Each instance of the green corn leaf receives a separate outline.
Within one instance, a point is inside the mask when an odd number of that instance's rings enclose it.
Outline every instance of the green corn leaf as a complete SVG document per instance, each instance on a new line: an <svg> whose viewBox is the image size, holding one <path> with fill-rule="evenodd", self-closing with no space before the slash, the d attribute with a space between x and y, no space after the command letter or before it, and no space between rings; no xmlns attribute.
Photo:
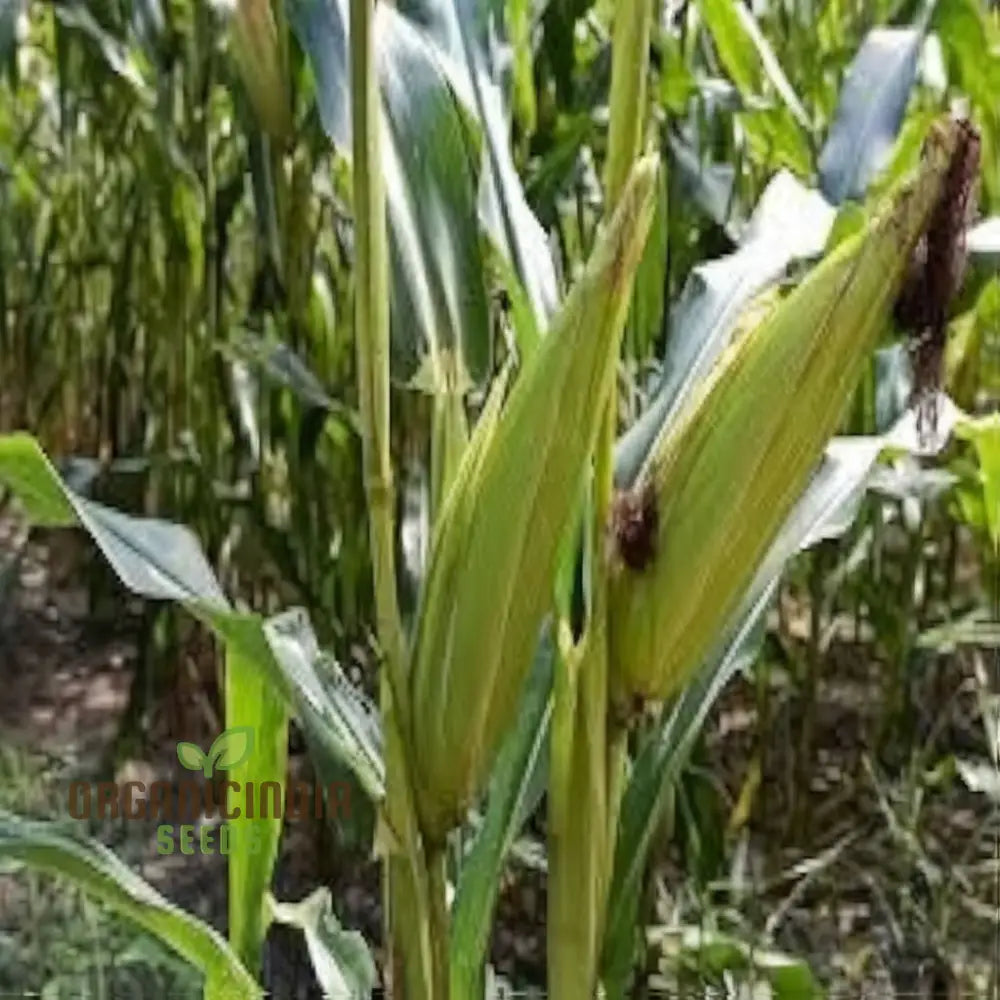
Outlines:
<svg viewBox="0 0 1000 1000"><path fill-rule="evenodd" d="M287 704L297 711L314 747L345 761L354 770L366 792L377 801L382 798L384 782L380 750L369 717L358 708L364 699L343 681L335 664L327 669L334 685L323 684L316 671L318 649L302 613L294 611L267 622L253 614L231 612L197 541L186 528L153 519L130 517L80 496L63 483L33 437L19 433L0 437L0 481L9 485L26 505L29 515L50 526L82 525L87 529L127 587L147 598L179 600L227 643L226 721L230 728L218 738L206 755L195 744L179 744L178 757L183 766L212 774L213 770L226 770L229 780L240 783L284 782L287 745ZM270 884L281 828L281 819L239 817L229 821L239 829L229 863L230 934L235 948L248 968L257 968L266 931L264 895Z"/></svg>
<svg viewBox="0 0 1000 1000"><path fill-rule="evenodd" d="M271 685L238 646L232 645L226 651L225 700L226 730L217 738L209 752L217 771L224 771L226 779L244 790L250 782L259 791L266 782L278 782L283 788L286 776L288 728L287 709L282 699L273 697ZM278 853L282 819L276 816L248 818L242 810L227 822L233 833L228 861L228 905L230 942L246 967L258 973L268 924L265 903ZM240 803L242 796L232 788L228 791L232 806Z"/></svg>
<svg viewBox="0 0 1000 1000"><path fill-rule="evenodd" d="M382 145L390 260L393 370L396 377L432 392L458 393L483 380L491 367L491 337L478 214L479 174L482 156L480 130L466 102L460 101L445 54L409 19L389 5L378 5L374 27L384 122ZM344 0L287 0L290 22L308 57L315 77L320 115L326 133L342 155L351 155L351 124L347 82L348 17Z"/></svg>
<svg viewBox="0 0 1000 1000"><path fill-rule="evenodd" d="M175 600L196 604L208 611L224 611L229 607L199 544L187 528L158 520L134 518L83 497L65 485L34 438L24 432L0 436L0 482L6 483L24 504L33 523L49 527L66 527L78 524L87 530L124 583L130 589L150 599Z"/></svg>
<svg viewBox="0 0 1000 1000"><path fill-rule="evenodd" d="M293 696L291 703L305 726L311 743L318 751L344 763L352 770L369 798L377 804L384 795L383 737L377 708L364 693L353 686L336 660L320 649L306 613L301 609L291 609L267 620L263 626L263 633L276 666Z"/></svg>
<svg viewBox="0 0 1000 1000"><path fill-rule="evenodd" d="M481 128L484 145L479 204L481 219L491 240L503 253L525 295L536 325L543 329L559 303L559 290L554 264L545 233L528 204L511 152L509 115L504 98L506 83L503 70L507 53L521 65L524 53L498 44L501 15L498 6L480 3L428 4L419 2L399 4L402 12L411 19L432 39L459 99Z"/></svg>
<svg viewBox="0 0 1000 1000"><path fill-rule="evenodd" d="M750 139L751 148L763 157L776 158L803 176L811 171L811 158L808 142L809 119L806 113L749 8L739 0L699 0L698 7L708 27L724 67L746 103L757 100L768 87L777 95L781 103L776 107L740 113L740 120Z"/></svg>
<svg viewBox="0 0 1000 1000"><path fill-rule="evenodd" d="M833 204L839 204L848 198L860 198L885 164L899 131L916 77L923 36L923 30L904 28L900 29L875 29L868 34L850 65L841 92L834 121L819 159L820 187Z"/></svg>
<svg viewBox="0 0 1000 1000"><path fill-rule="evenodd" d="M749 9L737 0L699 0L699 8L710 30L721 60L730 76L744 97L760 95L767 80L801 127L808 128L808 117L769 44Z"/></svg>
<svg viewBox="0 0 1000 1000"><path fill-rule="evenodd" d="M169 902L119 860L102 844L49 822L26 820L0 810L0 858L23 862L33 868L67 878L95 899L146 929L204 975L204 1000L248 1000L264 996L263 992L222 938L212 928Z"/></svg>

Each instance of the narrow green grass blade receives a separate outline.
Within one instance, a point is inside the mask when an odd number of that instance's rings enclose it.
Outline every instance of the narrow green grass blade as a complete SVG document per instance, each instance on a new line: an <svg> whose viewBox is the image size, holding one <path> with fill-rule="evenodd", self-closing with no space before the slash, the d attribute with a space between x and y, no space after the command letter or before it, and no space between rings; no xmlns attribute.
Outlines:
<svg viewBox="0 0 1000 1000"><path fill-rule="evenodd" d="M243 649L234 644L226 652L225 713L227 731L237 727L249 727L254 734L252 752L224 775L239 788L229 791L231 806L238 807L246 800L241 793L251 782L256 790L258 815L249 819L242 807L237 817L226 821L232 833L228 867L229 897L228 901L230 942L246 968L259 971L267 926L265 898L270 887L282 828L281 814L265 818L259 814L264 782L277 782L284 790L286 773L288 717L284 701L271 695L272 688L265 677L248 659Z"/></svg>

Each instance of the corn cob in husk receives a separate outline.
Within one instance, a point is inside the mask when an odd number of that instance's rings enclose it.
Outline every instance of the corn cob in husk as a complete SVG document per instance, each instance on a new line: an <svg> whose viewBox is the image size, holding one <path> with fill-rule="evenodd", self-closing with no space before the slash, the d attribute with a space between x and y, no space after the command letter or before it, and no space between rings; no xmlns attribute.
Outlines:
<svg viewBox="0 0 1000 1000"><path fill-rule="evenodd" d="M271 0L236 0L231 22L233 54L254 111L265 131L275 139L284 139L292 132L292 122L290 93L283 66L283 60L277 25L271 5Z"/></svg>
<svg viewBox="0 0 1000 1000"><path fill-rule="evenodd" d="M613 696L624 709L635 699L665 699L683 684L707 653L750 582L766 550L809 479L860 378L867 359L889 317L914 250L935 210L960 137L957 123L947 121L932 130L917 175L891 195L866 229L823 260L761 325L731 346L677 421L656 441L632 491L617 497L614 516L609 619Z"/></svg>
<svg viewBox="0 0 1000 1000"><path fill-rule="evenodd" d="M496 425L481 435L478 427L445 501L437 527L415 641L411 674L411 727L416 766L417 800L425 835L435 841L462 818L516 709L545 613L550 606L557 555L596 436L601 405L611 389L634 276L649 227L654 201L656 162L652 157L637 164L614 215L598 238L592 257L542 343L528 360Z"/></svg>

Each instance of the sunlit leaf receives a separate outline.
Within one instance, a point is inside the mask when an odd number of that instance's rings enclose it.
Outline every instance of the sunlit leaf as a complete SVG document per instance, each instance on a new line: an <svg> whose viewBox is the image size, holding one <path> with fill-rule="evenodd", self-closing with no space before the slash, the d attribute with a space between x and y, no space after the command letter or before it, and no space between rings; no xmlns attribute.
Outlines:
<svg viewBox="0 0 1000 1000"><path fill-rule="evenodd" d="M231 646L226 649L225 710L226 729L217 737L209 751L217 776L221 771L226 781L233 783L226 791L234 817L226 821L232 832L227 870L228 886L229 940L244 964L256 973L260 970L267 927L265 901L272 880L283 822L281 811L249 817L239 805L244 800L240 790L255 787L261 796L265 783L272 782L284 789L287 769L288 713L284 701L274 696L268 679L245 655L239 647Z"/></svg>
<svg viewBox="0 0 1000 1000"><path fill-rule="evenodd" d="M762 33L750 9L738 0L700 0L699 7L711 33L722 62L736 85L746 97L762 92L765 79L769 82L799 124L808 127L808 117L768 42Z"/></svg>

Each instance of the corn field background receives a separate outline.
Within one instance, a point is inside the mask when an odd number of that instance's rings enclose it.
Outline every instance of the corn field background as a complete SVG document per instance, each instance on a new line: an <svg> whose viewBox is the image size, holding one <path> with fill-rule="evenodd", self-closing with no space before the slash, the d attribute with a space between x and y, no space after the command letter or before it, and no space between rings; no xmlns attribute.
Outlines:
<svg viewBox="0 0 1000 1000"><path fill-rule="evenodd" d="M595 997L1000 997L1000 28L992 0L66 0L0 0L0 997L406 998ZM157 818L69 814L71 783L183 781L179 742L205 749L231 728L253 730L253 752L227 778L348 788L350 809L320 817L229 820L231 853L159 851ZM217 833L223 819L206 811L193 825Z"/></svg>

